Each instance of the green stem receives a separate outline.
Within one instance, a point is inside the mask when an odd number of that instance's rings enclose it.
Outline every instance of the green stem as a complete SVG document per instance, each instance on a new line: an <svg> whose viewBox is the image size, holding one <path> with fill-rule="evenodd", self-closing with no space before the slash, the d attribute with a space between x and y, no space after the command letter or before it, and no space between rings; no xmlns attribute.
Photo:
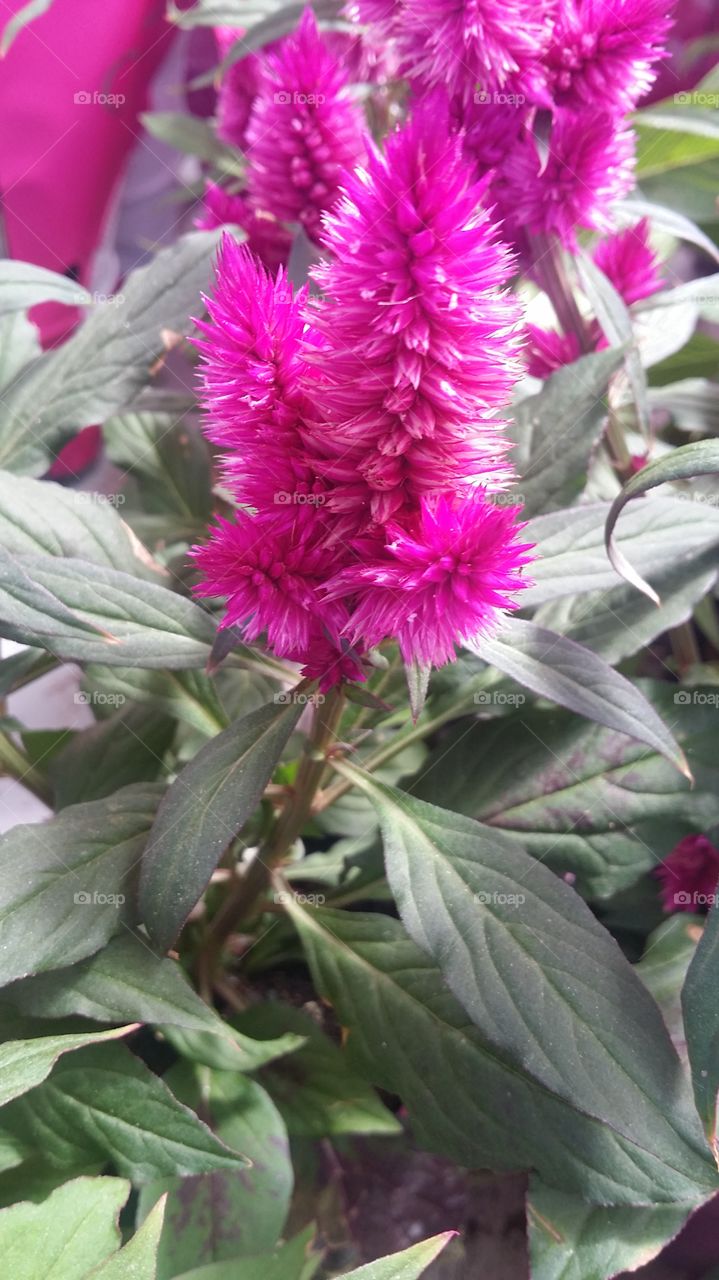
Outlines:
<svg viewBox="0 0 719 1280"><path fill-rule="evenodd" d="M272 872L285 858L289 850L304 829L311 815L314 797L327 767L328 752L337 740L337 731L344 706L344 694L339 686L331 690L324 701L315 707L312 726L292 791L272 830L246 871L238 880L211 922L200 962L201 986L206 999L209 994L225 941L241 922L250 919L271 879Z"/></svg>
<svg viewBox="0 0 719 1280"><path fill-rule="evenodd" d="M52 806L53 796L52 788L42 773L33 766L28 757L6 734L0 732L0 773L15 779L47 805Z"/></svg>

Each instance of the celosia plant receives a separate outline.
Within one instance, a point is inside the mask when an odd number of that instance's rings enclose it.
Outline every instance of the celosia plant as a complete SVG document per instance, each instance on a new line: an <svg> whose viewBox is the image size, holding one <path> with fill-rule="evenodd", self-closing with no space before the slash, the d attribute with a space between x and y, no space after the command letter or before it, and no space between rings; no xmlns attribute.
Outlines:
<svg viewBox="0 0 719 1280"><path fill-rule="evenodd" d="M198 1L168 7L172 106L186 59L193 119L173 109L141 117L149 134L180 151L178 199L157 199L136 238L146 260L103 299L112 253L79 285L70 241L61 274L21 261L0 264L0 635L15 645L0 656L0 795L2 1044L0 1256L10 1280L377 1280L545 1280L600 1280L642 1272L671 1239L661 1275L709 1280L719 1263L710 1202L717 1194L719 837L716 368L716 83L695 84L711 40L667 60L667 42L710 34L693 1L674 29L668 0L351 0L344 7ZM34 326L39 300L88 312L64 345L42 352ZM135 118L80 88L75 97L82 132ZM46 49L27 5L5 27L1 52ZM6 237L15 236L15 189L35 180L8 165ZM161 217L196 227L152 255ZM6 130L45 110L44 85L33 87ZM118 262L129 254L127 210L142 201L120 197ZM75 445L88 430L107 452L100 471ZM675 100L646 102L673 73Z"/></svg>

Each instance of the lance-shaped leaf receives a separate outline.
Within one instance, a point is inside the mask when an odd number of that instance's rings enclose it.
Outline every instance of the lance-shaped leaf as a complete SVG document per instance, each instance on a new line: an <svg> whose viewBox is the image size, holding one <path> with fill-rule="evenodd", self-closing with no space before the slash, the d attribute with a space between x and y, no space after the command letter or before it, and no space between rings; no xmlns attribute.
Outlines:
<svg viewBox="0 0 719 1280"><path fill-rule="evenodd" d="M163 950L171 945L193 906L201 896L223 852L255 809L303 709L304 701L288 696L265 706L240 719L209 742L182 771L165 796L159 810L144 857L141 881L141 905L144 921L154 942Z"/></svg>
<svg viewBox="0 0 719 1280"><path fill-rule="evenodd" d="M134 873L149 832L161 791L156 786L130 786L103 800L69 808L47 823L16 826L0 840L0 984L29 974L64 967L97 951L111 936L136 920L136 907L133 899Z"/></svg>
<svg viewBox="0 0 719 1280"><path fill-rule="evenodd" d="M715 904L706 920L704 931L688 970L682 993L682 1007L687 1048L692 1071L693 1087L698 1110L714 1151L719 1151L717 1136L717 1097L719 1093L719 1012L716 996L719 967L719 911Z"/></svg>
<svg viewBox="0 0 719 1280"><path fill-rule="evenodd" d="M39 1018L59 1018L75 1015L103 1022L144 1022L201 1036L207 1044L206 1058L214 1054L226 1070L251 1072L304 1044L302 1035L282 1034L268 1039L255 1039L238 1031L218 1016L189 984L180 966L173 960L155 955L144 937L124 931L96 954L74 966L20 980L3 990L3 998L25 1014Z"/></svg>
<svg viewBox="0 0 719 1280"><path fill-rule="evenodd" d="M158 1247L164 1219L166 1201L164 1196L152 1210L139 1229L124 1246L93 1271L87 1280L156 1280ZM42 1274L47 1278L47 1271Z"/></svg>
<svg viewBox="0 0 719 1280"><path fill-rule="evenodd" d="M421 1242L404 1251L377 1260L345 1274L345 1280L418 1280L425 1270L438 1256L456 1233L450 1231Z"/></svg>
<svg viewBox="0 0 719 1280"><path fill-rule="evenodd" d="M610 508L605 529L605 541L608 555L615 568L625 579L658 603L658 597L650 585L644 581L621 550L614 543L613 532L618 518L625 504L632 498L665 483L719 472L719 440L705 440L675 449L672 453L647 465L627 482Z"/></svg>
<svg viewBox="0 0 719 1280"><path fill-rule="evenodd" d="M61 1167L85 1161L111 1161L121 1174L139 1182L166 1176L189 1176L219 1169L239 1169L249 1164L244 1156L221 1143L196 1115L177 1100L164 1083L122 1045L95 1045L62 1057L50 1077L30 1093L9 1103L3 1113L3 1124L11 1134L31 1144L41 1145L48 1165Z"/></svg>
<svg viewBox="0 0 719 1280"><path fill-rule="evenodd" d="M263 1280L312 1280L322 1261L322 1254L318 1251L307 1257L315 1231L311 1224L297 1236L268 1253L245 1258L235 1258L229 1262L210 1263L188 1271L184 1270L178 1280L257 1280L261 1276Z"/></svg>
<svg viewBox="0 0 719 1280"><path fill-rule="evenodd" d="M610 1280L620 1272L634 1271L651 1261L683 1226L692 1210L686 1206L666 1206L651 1208L602 1207L585 1203L581 1199L546 1187L536 1177L532 1182L527 1207L527 1217L532 1280L605 1280Z"/></svg>
<svg viewBox="0 0 719 1280"><path fill-rule="evenodd" d="M499 635L468 647L480 657L534 692L587 718L598 722L645 743L665 756L687 777L691 776L685 757L668 728L635 685L618 673L596 654L575 642L526 620L509 617Z"/></svg>
<svg viewBox="0 0 719 1280"><path fill-rule="evenodd" d="M109 1031L90 1031L75 1034L71 1033L28 1038L10 1039L0 1044L0 1107L31 1090L46 1078L61 1055L83 1047L89 1044L122 1037L134 1027L123 1027ZM12 1025L3 1028L3 1033L8 1034Z"/></svg>
<svg viewBox="0 0 719 1280"><path fill-rule="evenodd" d="M538 1169L547 1183L597 1203L620 1204L695 1203L716 1186L717 1175L701 1151L692 1151L686 1164L679 1153L686 1150L681 1140L662 1153L663 1142L653 1123L643 1142L631 1141L615 1123L610 1102L606 1121L597 1120L536 1082L483 1036L451 993L434 962L409 939L399 922L386 916L305 908L293 899L288 908L299 929L318 989L332 1004L346 1031L345 1048L352 1062L378 1086L401 1096L411 1115L413 1130L419 1143L470 1168Z"/></svg>
<svg viewBox="0 0 719 1280"><path fill-rule="evenodd" d="M514 841L461 816L416 800L343 763L336 766L369 794L377 810L382 830L388 878L402 919L414 941L437 963L450 989L485 1037L539 1084L638 1144L660 1153L678 1168L702 1168L707 1154L681 1068L658 1009L611 937L572 888L530 857Z"/></svg>
<svg viewBox="0 0 719 1280"><path fill-rule="evenodd" d="M40 303L52 301L72 306L88 306L92 301L91 295L78 283L67 276L61 275L32 263L3 258L0 262L0 315L25 311ZM12 23L5 29L2 52L6 52L8 31Z"/></svg>
<svg viewBox="0 0 719 1280"><path fill-rule="evenodd" d="M209 615L192 601L167 588L120 571L76 559L34 555L11 555L0 547L0 635L21 643L44 647L59 658L123 666L134 663L143 667L180 669L205 665L216 630Z"/></svg>
<svg viewBox="0 0 719 1280"><path fill-rule="evenodd" d="M611 507L609 503L593 503L529 520L525 533L526 540L536 543L537 558L532 565L533 585L522 591L522 605L532 606L563 597L595 591L605 592L622 583L606 554L603 529ZM622 519L619 540L622 552L647 576L662 574L670 564L677 567L690 562L701 553L719 545L719 509L709 505L689 502L676 497L655 495L650 501L633 504Z"/></svg>
<svg viewBox="0 0 719 1280"><path fill-rule="evenodd" d="M122 293L95 307L83 325L59 348L44 354L12 388L4 402L0 419L0 466L22 472L39 473L45 469L49 449L74 430L103 420L128 404L150 378L155 361L166 352L169 334L186 332L201 293L208 285L217 232L197 232L160 251L149 265L135 270L124 283Z"/></svg>

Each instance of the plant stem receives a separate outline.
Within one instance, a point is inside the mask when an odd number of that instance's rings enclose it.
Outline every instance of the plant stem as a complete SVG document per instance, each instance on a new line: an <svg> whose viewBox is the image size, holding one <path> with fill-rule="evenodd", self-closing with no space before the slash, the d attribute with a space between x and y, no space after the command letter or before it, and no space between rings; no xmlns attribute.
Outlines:
<svg viewBox="0 0 719 1280"><path fill-rule="evenodd" d="M272 872L283 860L311 816L313 799L326 769L328 752L337 740L337 730L344 706L344 694L339 686L330 690L324 702L315 706L312 727L308 737L292 791L271 832L244 874L239 878L210 924L200 961L201 988L206 999L211 992L213 979L225 941L241 922L249 918L257 906L258 900L270 882Z"/></svg>
<svg viewBox="0 0 719 1280"><path fill-rule="evenodd" d="M12 777L44 803L51 806L53 798L52 788L41 772L34 767L25 753L4 733L0 733L0 775Z"/></svg>

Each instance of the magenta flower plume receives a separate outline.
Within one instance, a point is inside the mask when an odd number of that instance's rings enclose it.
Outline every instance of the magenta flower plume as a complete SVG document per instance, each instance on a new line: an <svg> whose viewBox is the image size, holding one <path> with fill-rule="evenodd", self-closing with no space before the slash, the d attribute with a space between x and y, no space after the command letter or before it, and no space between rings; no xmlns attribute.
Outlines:
<svg viewBox="0 0 719 1280"><path fill-rule="evenodd" d="M419 82L425 88L443 88L452 96L457 94L468 102L478 90L502 89L510 83L515 92L536 92L535 83L543 78L540 60L551 39L551 22L556 0L506 0L502 5L493 0L408 0L359 0L357 7L360 20L375 26L385 40L395 45L401 74Z"/></svg>
<svg viewBox="0 0 719 1280"><path fill-rule="evenodd" d="M649 242L649 221L645 218L632 227L627 228L603 240L593 252L594 261L609 279L628 305L652 295L662 287L664 282L659 269L658 261Z"/></svg>
<svg viewBox="0 0 719 1280"><path fill-rule="evenodd" d="M385 155L373 151L366 168L348 178L342 200L327 222L323 241L333 257L315 273L327 297L310 315L325 340L316 355L312 394L331 428L321 443L326 456L323 471L337 488L334 506L356 506L380 523L416 506L421 494L464 490L480 482L498 487L507 479L506 446L492 411L508 402L518 375L518 304L503 289L513 264L479 200L482 194L462 156L460 139L448 136L447 102L434 97L419 106L409 124L387 140Z"/></svg>
<svg viewBox="0 0 719 1280"><path fill-rule="evenodd" d="M231 193L216 184L208 182L203 198L203 206L199 216L195 220L195 225L200 229L212 229L229 224L235 224L246 232L248 247L268 270L274 273L281 266L287 266L292 240L291 234L284 225L269 215L257 214L245 193Z"/></svg>
<svg viewBox="0 0 719 1280"><path fill-rule="evenodd" d="M587 115L561 111L555 116L549 140L549 155L545 158L530 135L517 145L506 159L498 188L510 224L527 227L533 232L556 234L566 248L576 250L576 227L607 231L612 229L609 213L611 205L629 191L633 184L634 134L611 116L598 113Z"/></svg>
<svg viewBox="0 0 719 1280"><path fill-rule="evenodd" d="M223 73L217 97L216 118L218 135L222 141L241 150L245 150L247 129L253 102L258 90L261 74L261 60L258 55L252 54L231 64ZM242 32L238 28L219 27L214 29L220 58L224 59ZM276 46L270 45L268 51Z"/></svg>
<svg viewBox="0 0 719 1280"><path fill-rule="evenodd" d="M322 488L305 459L302 434L309 409L300 383L303 370L301 347L305 327L302 315L303 294L294 299L291 287L280 270L275 281L257 262L247 246L240 246L228 235L223 238L217 266L217 286L214 298L206 299L211 323L198 325L205 338L195 342L202 354L206 431L210 439L226 451L224 465L226 481L240 503L262 510L285 502L283 495L301 492L314 495Z"/></svg>
<svg viewBox="0 0 719 1280"><path fill-rule="evenodd" d="M525 585L520 570L528 562L530 546L517 542L519 508L497 505L483 494L454 504L448 498L423 502L417 519L406 526L390 524L386 529L384 546L365 548L367 557L344 569L328 586L329 597L347 599L355 605L345 631L353 643L373 647L389 637L397 637L404 660L439 665L455 658L455 646L460 640L471 641L495 629L500 610L515 608L512 594Z"/></svg>
<svg viewBox="0 0 719 1280"><path fill-rule="evenodd" d="M320 37L312 11L307 9L296 31L263 60L262 75L247 129L247 149L249 157L248 188L254 208L269 212L282 221L301 223L312 238L318 239L322 213L333 206L344 170L353 168L361 160L365 149L362 113L349 94L346 73Z"/></svg>
<svg viewBox="0 0 719 1280"><path fill-rule="evenodd" d="M204 577L197 594L207 596L226 596L227 606L221 627L241 626L244 641L251 643L265 633L269 644L278 656L290 657L307 652L311 636L322 627L335 636L346 618L346 611L340 603L328 600L320 593L332 571L333 557L308 530L279 516L256 519L238 510L234 524L220 518L207 545L193 548L193 556Z"/></svg>
<svg viewBox="0 0 719 1280"><path fill-rule="evenodd" d="M673 0L561 0L551 42L544 61L548 74L548 91L557 107L578 110L603 110L622 114L634 107L639 99L650 88L654 78L653 64L661 59L665 52L664 43L671 24L668 14Z"/></svg>
<svg viewBox="0 0 719 1280"><path fill-rule="evenodd" d="M711 905L716 899L717 885L719 881L719 851L705 835L695 834L684 838L675 847L655 873L661 884L662 901L665 912L696 911Z"/></svg>

